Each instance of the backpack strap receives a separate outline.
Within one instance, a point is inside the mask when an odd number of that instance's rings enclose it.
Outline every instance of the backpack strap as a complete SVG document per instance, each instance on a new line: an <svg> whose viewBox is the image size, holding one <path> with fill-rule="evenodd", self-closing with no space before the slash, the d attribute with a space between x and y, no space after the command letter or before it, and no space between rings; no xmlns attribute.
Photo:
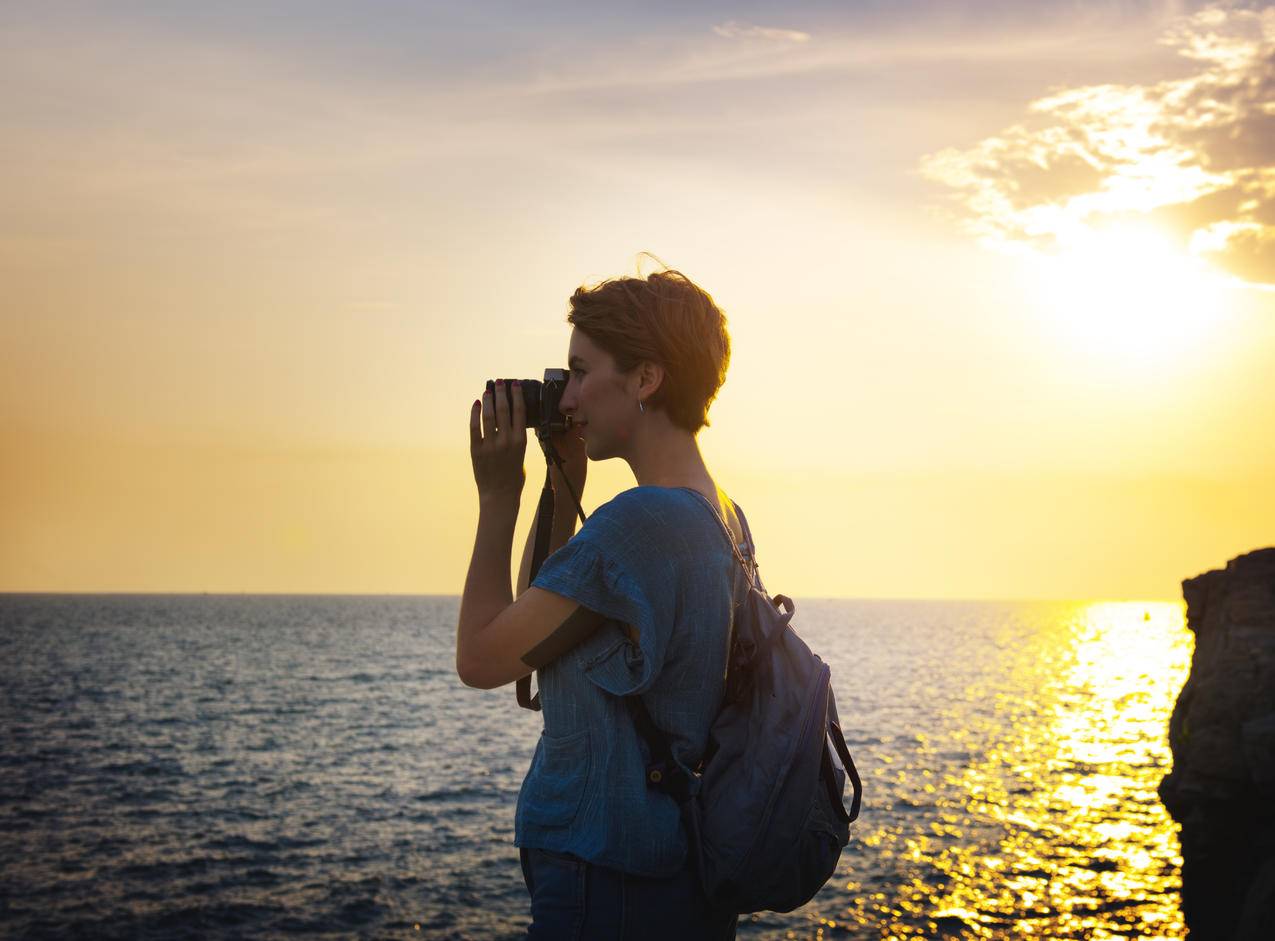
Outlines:
<svg viewBox="0 0 1275 941"><path fill-rule="evenodd" d="M740 506L732 501L732 506L740 521L749 553L754 565L756 565L756 548L746 516Z"/></svg>
<svg viewBox="0 0 1275 941"><path fill-rule="evenodd" d="M733 533L715 506L700 492L691 488L684 488L696 495L708 508L721 527L733 554L743 569L750 586L755 586L757 581L757 563L750 533L745 532L745 540L750 553L754 556L751 561L744 558L737 545ZM746 526L741 513L741 527ZM735 511L739 513L737 506Z"/></svg>
<svg viewBox="0 0 1275 941"><path fill-rule="evenodd" d="M657 726L639 695L630 695L623 698L637 730L647 745L651 758L646 769L646 780L648 785L671 795L681 804L691 797L688 776L673 756L669 739Z"/></svg>
<svg viewBox="0 0 1275 941"><path fill-rule="evenodd" d="M623 697L636 729L647 745L651 760L646 769L647 785L668 793L682 805L690 798L690 782L686 773L674 757L668 737L654 722L640 694ZM720 525L734 556L740 564L750 585L755 585L759 580L755 557L750 560L744 558L729 527L717 509L702 493L692 488L684 488L695 494L709 509ZM735 512L739 514L745 537L745 544L751 556L756 555L751 533L741 511L735 506ZM788 618L792 616L791 600L784 598L789 607ZM775 631L776 636L783 631Z"/></svg>
<svg viewBox="0 0 1275 941"><path fill-rule="evenodd" d="M847 822L854 822L858 817L861 809L862 789L861 781L846 743L841 729L838 723L830 721L828 736L836 750L844 771L851 783L853 792L852 803ZM841 795L834 793L829 785L834 804L844 807L841 801ZM827 751L825 746L824 761L829 762ZM828 777L830 782L832 777L830 773Z"/></svg>

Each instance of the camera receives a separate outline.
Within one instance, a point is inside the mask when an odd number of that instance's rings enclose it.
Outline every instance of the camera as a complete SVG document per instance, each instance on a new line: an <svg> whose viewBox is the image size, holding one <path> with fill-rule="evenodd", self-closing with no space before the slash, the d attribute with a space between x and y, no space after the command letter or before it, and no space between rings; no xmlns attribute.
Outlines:
<svg viewBox="0 0 1275 941"><path fill-rule="evenodd" d="M568 426L567 419L560 410L559 403L568 381L568 371L560 368L545 368L543 381L529 380L519 380L525 406L526 428L534 431L540 436L565 431ZM511 380L505 380L505 391L512 412L514 388ZM486 387L494 392L494 381L489 380Z"/></svg>

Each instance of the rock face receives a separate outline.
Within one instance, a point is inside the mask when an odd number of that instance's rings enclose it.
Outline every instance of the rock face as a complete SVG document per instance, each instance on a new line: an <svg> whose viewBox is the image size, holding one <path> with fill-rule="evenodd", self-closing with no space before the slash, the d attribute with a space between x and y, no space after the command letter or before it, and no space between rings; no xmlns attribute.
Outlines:
<svg viewBox="0 0 1275 941"><path fill-rule="evenodd" d="M1160 785L1159 795L1181 830L1183 913L1192 941L1270 941L1275 938L1275 548L1266 548L1232 559L1223 570L1214 570L1183 582L1189 628L1196 634L1190 673L1174 708L1168 732L1175 765Z"/></svg>

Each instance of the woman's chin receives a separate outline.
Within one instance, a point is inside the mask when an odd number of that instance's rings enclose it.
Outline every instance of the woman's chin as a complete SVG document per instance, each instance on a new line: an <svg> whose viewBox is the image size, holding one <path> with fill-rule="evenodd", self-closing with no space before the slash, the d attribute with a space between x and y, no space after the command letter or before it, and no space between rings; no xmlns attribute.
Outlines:
<svg viewBox="0 0 1275 941"><path fill-rule="evenodd" d="M604 460L608 457L602 444L594 439L589 438L585 438L585 451L587 459L594 461Z"/></svg>

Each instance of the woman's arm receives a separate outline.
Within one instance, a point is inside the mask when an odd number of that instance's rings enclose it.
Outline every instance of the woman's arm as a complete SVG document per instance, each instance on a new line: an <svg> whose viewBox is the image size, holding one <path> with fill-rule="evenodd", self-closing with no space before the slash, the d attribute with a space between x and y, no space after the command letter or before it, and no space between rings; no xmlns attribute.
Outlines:
<svg viewBox="0 0 1275 941"><path fill-rule="evenodd" d="M515 602L509 583L513 535L525 480L523 461L526 447L525 408L521 394L514 393L512 412L501 383L471 409L470 429L471 451L480 504L476 539L462 598L457 630L456 669L463 683L485 689L507 684L531 672L533 665L523 659L563 626L578 627L583 616L571 617L583 609L573 600L536 588L526 588L527 554L519 578L521 592ZM574 517L569 522L557 507L570 499L556 501L553 538L564 544L574 530ZM582 489L584 473L580 472L578 494ZM574 467L567 471L575 482Z"/></svg>

